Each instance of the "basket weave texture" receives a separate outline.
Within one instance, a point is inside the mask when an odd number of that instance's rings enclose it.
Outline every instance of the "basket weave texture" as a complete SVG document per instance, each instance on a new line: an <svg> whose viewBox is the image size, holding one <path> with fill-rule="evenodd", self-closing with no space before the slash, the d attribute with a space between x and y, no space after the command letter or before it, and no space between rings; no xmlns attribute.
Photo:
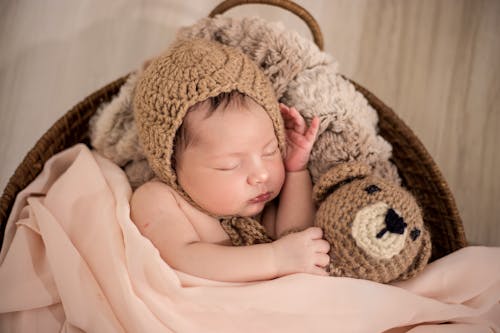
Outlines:
<svg viewBox="0 0 500 333"><path fill-rule="evenodd" d="M365 88L351 80L358 91L363 94L369 103L378 112L380 133L393 147L392 161L397 167L404 186L414 195L422 208L424 221L431 234L432 244L432 254L431 261L442 257L467 245L463 225L452 194L438 167L421 142L409 127L399 118L395 112ZM6 224L17 194L36 178L41 172L46 161L59 152L78 143L85 143L89 146L89 120L103 103L109 102L117 93L126 80L126 76L114 81L93 93L75 106L64 115L42 136L17 168L8 183L0 200L0 248L3 243ZM316 43L322 49L323 38L318 25L312 16L301 7L287 1L272 0L258 1L229 0L222 3L211 12L210 17L242 3L266 3L284 8L293 12L302 18L310 28Z"/></svg>

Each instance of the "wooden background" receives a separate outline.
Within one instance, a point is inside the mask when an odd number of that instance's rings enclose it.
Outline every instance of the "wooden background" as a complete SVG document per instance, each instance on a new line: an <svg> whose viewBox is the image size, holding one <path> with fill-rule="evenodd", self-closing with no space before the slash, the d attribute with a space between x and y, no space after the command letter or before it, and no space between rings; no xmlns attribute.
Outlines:
<svg viewBox="0 0 500 333"><path fill-rule="evenodd" d="M471 244L500 245L500 0L303 0L297 2L309 10L318 21L324 33L326 50L339 61L342 73L365 86L397 112L419 137L439 165L455 196ZM18 164L40 136L65 112L93 91L134 69L144 60L164 49L173 38L177 27L192 24L209 13L219 1L152 0L82 1L48 0L1 0L0 5L0 185L2 190ZM281 9L262 5L247 5L231 10L226 14L235 16L258 15L272 21L281 21L288 27L310 38L308 28L295 16Z"/></svg>

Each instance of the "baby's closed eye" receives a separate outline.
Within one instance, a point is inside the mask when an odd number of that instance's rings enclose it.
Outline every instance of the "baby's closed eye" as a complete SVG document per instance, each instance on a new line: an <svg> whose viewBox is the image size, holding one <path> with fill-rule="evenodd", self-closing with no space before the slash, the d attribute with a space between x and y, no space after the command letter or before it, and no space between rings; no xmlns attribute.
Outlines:
<svg viewBox="0 0 500 333"><path fill-rule="evenodd" d="M264 151L263 156L272 156L276 154L279 150L277 146L271 149L268 149Z"/></svg>
<svg viewBox="0 0 500 333"><path fill-rule="evenodd" d="M233 166L229 166L217 167L212 168L219 171L228 171L235 170L238 166L239 165L235 165Z"/></svg>
<svg viewBox="0 0 500 333"><path fill-rule="evenodd" d="M279 147L276 138L274 138L270 141L263 147L262 156L272 156L279 152Z"/></svg>
<svg viewBox="0 0 500 333"><path fill-rule="evenodd" d="M229 161L221 161L214 164L212 168L219 171L229 171L237 169L240 165L240 162L235 160L236 161L232 161L228 160Z"/></svg>

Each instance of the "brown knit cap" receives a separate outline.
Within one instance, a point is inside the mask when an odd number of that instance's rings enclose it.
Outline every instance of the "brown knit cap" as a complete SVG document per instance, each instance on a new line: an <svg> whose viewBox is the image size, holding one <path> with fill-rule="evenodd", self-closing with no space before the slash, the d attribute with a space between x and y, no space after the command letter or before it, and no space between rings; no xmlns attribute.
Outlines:
<svg viewBox="0 0 500 333"><path fill-rule="evenodd" d="M285 144L284 127L274 90L269 80L253 61L238 49L208 40L196 39L177 42L149 65L139 80L134 97L134 114L140 141L151 168L160 179L173 188L182 192L172 165L175 134L181 125L187 111L192 106L209 98L235 90L250 97L266 111L272 121L280 149L284 154Z"/></svg>

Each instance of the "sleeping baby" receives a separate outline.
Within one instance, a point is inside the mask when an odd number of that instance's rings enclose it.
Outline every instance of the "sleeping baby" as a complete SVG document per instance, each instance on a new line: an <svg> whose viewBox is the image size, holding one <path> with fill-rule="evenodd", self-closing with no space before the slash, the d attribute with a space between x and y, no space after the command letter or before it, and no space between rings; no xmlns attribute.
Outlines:
<svg viewBox="0 0 500 333"><path fill-rule="evenodd" d="M315 208L312 198L312 183L306 167L319 126L319 118L314 118L308 127L297 110L278 103L270 82L255 64L239 50L214 42L200 39L180 42L174 45L163 55L152 61L139 80L134 97L134 114L142 148L156 177L136 190L131 199L131 217L141 233L153 243L164 260L174 269L208 279L237 282L264 280L301 272L327 276L325 269L329 262L329 243L322 238L322 230L313 226ZM232 246L228 232L221 226L221 221L233 217L257 220L272 241L248 246Z"/></svg>

